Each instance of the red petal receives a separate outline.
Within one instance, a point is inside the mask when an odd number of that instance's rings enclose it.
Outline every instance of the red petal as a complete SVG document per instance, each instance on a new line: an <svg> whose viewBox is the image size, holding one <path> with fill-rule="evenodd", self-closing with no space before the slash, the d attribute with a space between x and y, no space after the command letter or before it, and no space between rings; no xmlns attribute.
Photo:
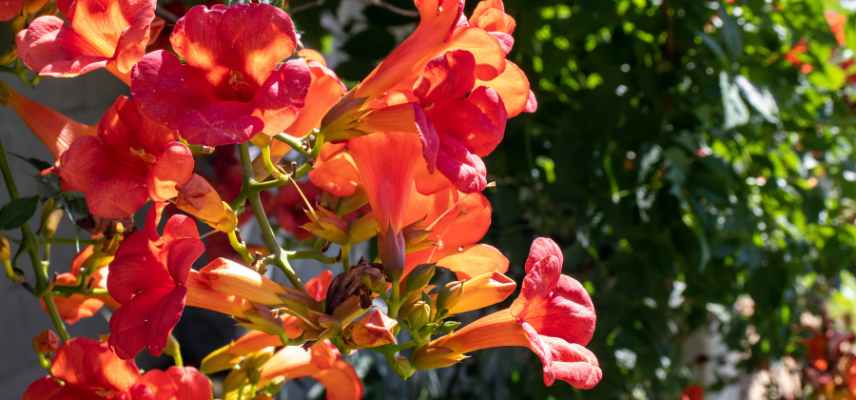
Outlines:
<svg viewBox="0 0 856 400"><path fill-rule="evenodd" d="M0 21L8 21L16 17L21 13L24 1L22 0L0 0Z"/></svg>
<svg viewBox="0 0 856 400"><path fill-rule="evenodd" d="M67 386L77 386L124 392L128 390L139 377L139 372L133 360L122 360L112 351L106 343L83 337L68 340L54 358L50 373L55 377L64 381Z"/></svg>
<svg viewBox="0 0 856 400"><path fill-rule="evenodd" d="M505 70L500 75L493 79L488 81L478 81L477 85L482 85L494 89L499 95L505 107L508 117L514 117L525 111L530 112L534 112L534 108L537 108L537 101L535 101L534 96L530 90L530 83L524 72L514 63L507 61ZM531 105L530 100L535 102Z"/></svg>
<svg viewBox="0 0 856 400"><path fill-rule="evenodd" d="M159 157L149 172L148 183L150 197L155 201L166 201L178 196L178 187L187 182L193 174L195 163L191 150L185 145L179 142L172 142Z"/></svg>
<svg viewBox="0 0 856 400"><path fill-rule="evenodd" d="M63 20L53 16L43 16L34 20L27 29L19 32L16 37L16 44L18 55L23 62L32 70L42 76L65 77L75 77L106 66L110 57L100 53L87 42L76 32L64 26Z"/></svg>
<svg viewBox="0 0 856 400"><path fill-rule="evenodd" d="M271 73L253 99L253 104L259 116L264 122L264 132L271 136L282 132L296 120L298 112L302 109L312 80L308 65L301 59L289 61Z"/></svg>
<svg viewBox="0 0 856 400"><path fill-rule="evenodd" d="M531 245L529 254L525 264L526 277L524 278L523 287L521 294L526 298L545 297L555 288L558 283L562 271L563 257L562 251L559 247L552 239L540 237L535 239Z"/></svg>
<svg viewBox="0 0 856 400"><path fill-rule="evenodd" d="M212 84L219 86L227 76L230 70L240 72L246 80L256 87L262 85L279 62L290 56L298 44L293 24L289 16L279 8L264 4L239 4L227 8L219 5L208 8L204 6L197 6L193 8L178 21L170 39L175 51L185 59L190 65L205 71Z"/></svg>
<svg viewBox="0 0 856 400"><path fill-rule="evenodd" d="M485 189L487 185L487 177L486 166L479 156L472 153L459 141L453 138L443 138L437 160L437 168L461 191L467 193L479 192Z"/></svg>

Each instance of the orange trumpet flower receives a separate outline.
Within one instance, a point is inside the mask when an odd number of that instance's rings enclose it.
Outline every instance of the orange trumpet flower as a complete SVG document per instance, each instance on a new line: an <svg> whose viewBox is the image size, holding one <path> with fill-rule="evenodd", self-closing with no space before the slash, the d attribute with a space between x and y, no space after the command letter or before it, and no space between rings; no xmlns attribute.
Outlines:
<svg viewBox="0 0 856 400"><path fill-rule="evenodd" d="M55 277L54 286L76 286L83 267L88 262L93 263L88 267L93 269L84 285L85 288L94 288L107 289L107 266L113 257L102 255L93 260L94 252L94 247L89 245L79 252L72 261L70 272L62 273ZM107 303L113 308L119 305L108 295L87 295L76 293L68 296L59 295L54 297L60 315L66 323L73 325L81 319L92 317Z"/></svg>
<svg viewBox="0 0 856 400"><path fill-rule="evenodd" d="M414 353L414 364L420 368L435 368L449 366L465 358L467 353L478 350L497 347L528 347L539 357L543 365L544 383L549 386L558 378L578 388L592 388L599 382L602 375L596 356L584 347L590 340L594 331L596 316L590 297L579 282L568 276L561 274L563 257L558 245L550 239L538 238L533 243L526 264L526 274L520 295L509 308L488 315L451 334L439 338Z"/></svg>
<svg viewBox="0 0 856 400"><path fill-rule="evenodd" d="M63 20L55 16L42 16L32 21L27 29L20 32L16 36L18 56L30 69L42 76L63 77L75 77L104 67L128 84L130 70L143 56L150 39L152 24L155 18L156 0L82 0L68 1L57 1L57 6L67 20Z"/></svg>
<svg viewBox="0 0 856 400"><path fill-rule="evenodd" d="M329 341L320 341L307 350L299 346L289 346L278 351L272 358L262 365L259 374L259 386L280 379L294 379L308 377L315 379L323 385L326 389L328 400L349 400L362 398L363 392L363 386L355 370Z"/></svg>

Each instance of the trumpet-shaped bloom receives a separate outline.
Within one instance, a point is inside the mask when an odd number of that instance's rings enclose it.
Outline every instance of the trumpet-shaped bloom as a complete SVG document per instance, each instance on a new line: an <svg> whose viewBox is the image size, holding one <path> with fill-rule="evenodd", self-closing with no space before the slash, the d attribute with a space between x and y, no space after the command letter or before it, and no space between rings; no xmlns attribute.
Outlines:
<svg viewBox="0 0 856 400"><path fill-rule="evenodd" d="M7 106L16 112L19 116L37 137L48 148L54 159L58 159L71 145L74 141L80 137L96 135L96 127L79 123L56 111L24 96L0 82L0 104Z"/></svg>
<svg viewBox="0 0 856 400"><path fill-rule="evenodd" d="M487 186L486 168L481 158L491 153L502 140L508 115L502 99L494 89L484 86L476 86L477 65L475 56L471 52L463 50L455 50L434 59L428 63L423 74L415 86L414 92L432 125L437 135L438 148L435 161L427 157L429 171L436 168L461 190L465 192L479 192Z"/></svg>
<svg viewBox="0 0 856 400"><path fill-rule="evenodd" d="M466 279L487 272L506 272L509 262L499 251L489 245L476 245L486 234L490 225L492 210L489 200L481 193L463 193L451 187L430 195L413 194L409 203L406 220L412 223L415 228L430 232L427 239L430 245L424 248L419 248L407 254L407 272L417 265L425 263L435 263L455 272L459 279Z"/></svg>
<svg viewBox="0 0 856 400"><path fill-rule="evenodd" d="M561 274L563 257L558 245L550 239L538 238L533 243L525 265L526 273L520 294L510 307L481 318L453 333L435 340L428 346L417 351L414 358L415 364L421 368L433 368L447 366L465 358L465 353L488 348L513 346L529 348L538 356L543 365L544 383L549 386L558 378L578 388L591 388L599 382L602 375L596 356L584 347L590 340L594 331L596 316L590 297L579 282L568 276Z"/></svg>
<svg viewBox="0 0 856 400"><path fill-rule="evenodd" d="M150 38L151 26L155 16L156 0L67 0L57 2L57 7L67 19L63 20L54 16L43 16L36 19L24 30L16 35L18 56L30 69L43 76L64 77L75 77L105 66L126 82L131 68L142 58Z"/></svg>
<svg viewBox="0 0 856 400"><path fill-rule="evenodd" d="M121 306L114 312L110 322L110 344L121 358L132 358L145 347L154 355L160 355L166 345L167 338L181 317L185 304L187 291L186 284L192 264L204 251L194 220L184 215L174 215L167 221L162 236L157 233L160 210L156 207L148 214L145 228L134 233L124 240L109 268L108 289L111 295Z"/></svg>
<svg viewBox="0 0 856 400"><path fill-rule="evenodd" d="M164 201L176 196L179 187L191 178L195 163L190 149L178 141L174 132L147 119L139 113L136 103L124 96L118 98L99 122L96 136L84 136L79 138L61 155L59 171L65 189L82 192L92 214L100 217L117 219L130 217L149 200Z"/></svg>
<svg viewBox="0 0 856 400"><path fill-rule="evenodd" d="M44 377L32 383L23 395L23 400L102 399L127 399L129 391L141 376L133 360L121 360L106 343L87 338L73 338L65 343L57 352L51 367L51 376Z"/></svg>
<svg viewBox="0 0 856 400"><path fill-rule="evenodd" d="M163 50L147 54L132 71L132 92L145 114L176 130L191 143L213 146L246 142L257 133L278 134L293 123L303 105L312 80L309 65L301 58L279 64L292 54L298 42L292 21L288 15L279 8L264 4L242 4L229 7L218 5L212 7L196 6L177 22L170 39L174 50L187 64L182 64L176 56Z"/></svg>
<svg viewBox="0 0 856 400"><path fill-rule="evenodd" d="M414 160L421 156L420 143L415 136L400 132L390 132L386 133L378 133L356 138L349 142L348 147L359 170L360 183L368 198L373 212L382 231L390 229L394 232L401 232L404 227L406 208L413 190L416 170Z"/></svg>
<svg viewBox="0 0 856 400"><path fill-rule="evenodd" d="M463 282L463 287L460 299L447 311L451 315L463 313L484 308L501 302L513 293L516 287L516 283L509 277L499 272L488 272L469 279Z"/></svg>
<svg viewBox="0 0 856 400"><path fill-rule="evenodd" d="M346 400L362 398L363 392L363 385L352 366L344 360L336 348L328 341L319 341L308 350L298 346L289 346L280 350L262 366L259 372L259 385L263 385L278 379L294 379L308 377L315 379L325 387L328 400Z"/></svg>
<svg viewBox="0 0 856 400"><path fill-rule="evenodd" d="M104 400L209 400L212 396L211 382L193 367L172 367L166 371L151 370L142 375L133 360L121 360L106 343L87 338L73 338L67 342L58 350L51 367L51 375L33 382L27 389L23 396L23 400L62 400L81 399Z"/></svg>

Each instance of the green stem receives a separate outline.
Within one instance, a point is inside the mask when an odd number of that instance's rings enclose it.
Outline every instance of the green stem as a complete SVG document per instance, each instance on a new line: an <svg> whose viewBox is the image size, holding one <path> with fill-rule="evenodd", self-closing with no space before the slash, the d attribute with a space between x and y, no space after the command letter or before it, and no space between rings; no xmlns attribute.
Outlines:
<svg viewBox="0 0 856 400"><path fill-rule="evenodd" d="M343 271L346 272L349 270L351 265L350 262L351 244L342 245L341 252L341 262L343 267Z"/></svg>
<svg viewBox="0 0 856 400"><path fill-rule="evenodd" d="M241 257L244 262L248 264L252 264L253 258L250 254L245 244L238 239L236 231L232 231L227 234L228 239L231 246Z"/></svg>
<svg viewBox="0 0 856 400"><path fill-rule="evenodd" d="M53 294L50 290L49 277L49 260L42 261L39 257L38 252L38 240L28 225L24 224L20 228L23 238L23 245L27 251L33 268L36 279L36 289L35 293L43 300L53 324L60 338L64 341L68 340L70 336L60 316L56 305L53 298ZM11 199L14 200L18 198L19 194L6 155L6 150L1 140L0 143L0 172L2 172L3 179Z"/></svg>
<svg viewBox="0 0 856 400"><path fill-rule="evenodd" d="M249 192L247 197L256 220L260 228L262 236L266 246L274 258L274 263L286 276L295 288L303 290L303 285L299 278L289 263L287 256L277 241L276 236L266 214L258 191L252 190L253 181L252 177L254 174L250 157L248 144L244 143L239 145L242 166L244 171L244 190Z"/></svg>
<svg viewBox="0 0 856 400"><path fill-rule="evenodd" d="M165 352L173 358L175 366L179 367L183 367L183 361L180 344L173 334L170 334L168 337L167 346Z"/></svg>
<svg viewBox="0 0 856 400"><path fill-rule="evenodd" d="M393 279L391 283L391 291L392 291L388 306L389 306L388 313L389 317L395 319L397 318L401 306L399 298L400 296L400 284L399 279Z"/></svg>
<svg viewBox="0 0 856 400"><path fill-rule="evenodd" d="M70 238L52 237L54 238L49 238L45 240L47 243L60 244L67 244L71 245L84 244L82 245L96 244L99 242L98 240L88 239Z"/></svg>
<svg viewBox="0 0 856 400"><path fill-rule="evenodd" d="M305 156L312 156L312 153L305 148L303 144L303 139L299 138L283 133L274 136L274 139L278 140L289 145L291 148Z"/></svg>

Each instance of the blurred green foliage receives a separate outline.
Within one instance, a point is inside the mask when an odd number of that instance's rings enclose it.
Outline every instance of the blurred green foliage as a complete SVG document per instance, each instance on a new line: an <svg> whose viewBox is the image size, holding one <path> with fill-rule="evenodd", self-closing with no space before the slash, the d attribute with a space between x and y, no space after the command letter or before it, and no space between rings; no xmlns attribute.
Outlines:
<svg viewBox="0 0 856 400"><path fill-rule="evenodd" d="M584 282L597 304L599 322L592 348L602 363L605 378L596 390L571 394L580 398L677 398L684 386L697 380L693 368L711 360L687 359L685 341L692 332L714 323L731 349L747 352L739 368L751 371L782 355L795 353L799 339L792 328L804 306L800 282L824 276L834 281L841 270L853 269L856 246L856 166L852 163L854 143L853 112L848 96L847 72L839 64L850 52L837 44L823 13L832 10L847 14L837 1L736 0L732 1L617 0L534 1L506 0L506 7L519 23L512 58L527 71L540 104L538 113L513 120L499 149L489 159L489 172L499 185L488 193L494 205L494 224L488 241L499 246L519 267L534 236L550 235L565 247L565 272ZM291 8L306 7L295 15L307 43L344 56L337 69L346 80L358 80L392 47L415 19L376 5L358 4L356 16L343 12L349 1L294 2ZM495 357L479 355L464 363L442 390L407 392L416 397L457 398L564 398L573 391L561 383L543 390L537 358L521 351ZM811 73L786 61L785 54L803 38L809 49L798 58L811 66ZM743 293L755 300L755 313L746 318L733 311L734 301ZM847 23L846 45L856 49L856 19ZM325 26L338 25L341 34L334 41L319 22L326 18ZM752 325L761 339L747 342L744 330ZM404 9L412 8L408 1L386 1Z"/></svg>

